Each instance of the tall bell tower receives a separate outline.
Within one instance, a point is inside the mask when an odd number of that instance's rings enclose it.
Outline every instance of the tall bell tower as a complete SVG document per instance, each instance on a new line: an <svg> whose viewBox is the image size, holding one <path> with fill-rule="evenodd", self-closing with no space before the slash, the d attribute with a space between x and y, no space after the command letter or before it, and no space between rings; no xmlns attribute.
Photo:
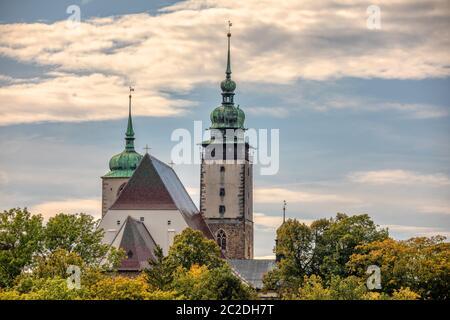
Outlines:
<svg viewBox="0 0 450 320"><path fill-rule="evenodd" d="M253 259L253 170L249 155L250 146L244 139L244 127L245 115L239 106L235 106L234 99L236 84L231 78L230 43L231 34L230 29L227 35L228 43L226 77L221 83L222 95L222 103L211 112L210 140L203 142L200 189L200 210L204 218L225 256L230 259Z"/></svg>

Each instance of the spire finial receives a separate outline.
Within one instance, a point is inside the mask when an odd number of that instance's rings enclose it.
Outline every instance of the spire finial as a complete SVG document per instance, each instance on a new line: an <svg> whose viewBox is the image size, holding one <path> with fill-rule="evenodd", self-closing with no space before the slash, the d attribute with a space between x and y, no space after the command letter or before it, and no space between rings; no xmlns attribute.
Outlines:
<svg viewBox="0 0 450 320"><path fill-rule="evenodd" d="M287 203L286 200L283 200L283 225L285 222L285 217L286 207Z"/></svg>
<svg viewBox="0 0 450 320"><path fill-rule="evenodd" d="M231 32L231 28L232 24L231 21L228 21L228 31L227 35L228 39L228 46L227 61L226 78L229 79L231 78L231 70L230 53L230 44Z"/></svg>
<svg viewBox="0 0 450 320"><path fill-rule="evenodd" d="M235 88L236 90L236 84L231 78L231 67L230 48L231 28L232 24L231 21L228 21L228 27L229 29L227 35L228 41L227 56L226 79L221 82L222 96L223 98L221 103L227 106L230 106L234 104L233 100L234 92Z"/></svg>
<svg viewBox="0 0 450 320"><path fill-rule="evenodd" d="M131 110L131 104L132 92L134 92L134 88L130 86L129 89L129 111L128 122L125 140L126 140L126 150L130 150L128 151L134 150L134 132L132 123Z"/></svg>

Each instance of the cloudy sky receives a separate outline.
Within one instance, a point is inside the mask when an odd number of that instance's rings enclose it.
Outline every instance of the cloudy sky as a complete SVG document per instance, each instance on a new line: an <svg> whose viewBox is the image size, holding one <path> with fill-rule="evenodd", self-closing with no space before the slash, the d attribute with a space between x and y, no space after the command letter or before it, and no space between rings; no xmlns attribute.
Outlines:
<svg viewBox="0 0 450 320"><path fill-rule="evenodd" d="M153 155L168 163L174 143L170 138L174 129L183 128L193 131L195 120L202 120L205 127L209 126L209 112L221 102L219 83L224 78L227 22L232 19L232 68L237 87L235 100L246 113L246 128L280 129L280 169L276 175L261 175L255 167L255 256L272 255L275 228L280 224L282 201L288 201L287 215L308 222L340 212L351 214L368 213L380 225L389 227L392 236L401 239L419 235L450 234L450 3L446 0L335 1L249 0L160 1L54 0L26 0L6 1L0 0L0 209L25 206L48 217L60 211L100 214L101 176L107 172L109 158L123 149L129 84L135 87L133 107L137 150L142 153L147 143ZM199 194L199 165L181 165L174 167L197 204ZM380 7L381 29L367 29L367 7L373 4ZM81 24L71 23L71 4L80 7Z"/></svg>

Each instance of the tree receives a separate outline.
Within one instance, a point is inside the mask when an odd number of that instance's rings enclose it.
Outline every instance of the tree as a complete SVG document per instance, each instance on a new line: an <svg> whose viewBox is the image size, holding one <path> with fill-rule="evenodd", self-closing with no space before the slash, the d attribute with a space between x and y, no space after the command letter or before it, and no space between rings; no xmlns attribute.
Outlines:
<svg viewBox="0 0 450 320"><path fill-rule="evenodd" d="M84 270L85 267L84 262L78 254L74 252L69 252L63 249L57 249L48 255L36 257L32 270L33 271L29 274L36 278L52 278L56 277L67 278L67 269L70 265L74 265L79 267Z"/></svg>
<svg viewBox="0 0 450 320"><path fill-rule="evenodd" d="M347 277L346 263L359 245L385 239L388 235L387 230L381 229L366 215L348 216L344 214L337 214L335 219L322 219L315 221L309 226L296 220L290 219L281 225L277 231L277 241L275 252L279 260L276 268L268 273L264 279L265 288L269 290L276 290L283 294L288 294L296 291L302 283L305 276L316 274L328 281L334 276Z"/></svg>
<svg viewBox="0 0 450 320"><path fill-rule="evenodd" d="M450 291L450 243L445 243L445 237L439 236L428 238L425 237L413 238L406 241L398 241L391 239L360 245L358 248L359 251L352 255L347 265L348 269L353 273L357 275L364 275L369 265L376 265L380 267L381 277L382 291L386 293L391 294L403 287L408 287L425 299L448 299Z"/></svg>
<svg viewBox="0 0 450 320"><path fill-rule="evenodd" d="M144 272L146 276L147 281L151 287L161 290L165 290L169 287L172 282L174 269L167 261L167 259L164 255L161 247L157 246L154 252L156 257L156 261L149 260L150 268L145 269Z"/></svg>
<svg viewBox="0 0 450 320"><path fill-rule="evenodd" d="M175 236L173 245L170 247L167 259L167 264L173 268L180 266L187 270L191 268L192 265L196 264L201 266L204 265L211 269L221 267L225 262L221 257L221 252L215 241L207 239L200 231L189 228L186 228L179 234Z"/></svg>
<svg viewBox="0 0 450 320"><path fill-rule="evenodd" d="M378 227L367 214L348 216L344 214L337 214L336 218L330 220L329 226L325 229L318 245L316 254L317 258L321 262L319 275L328 279L334 275L344 277L348 275L346 264L351 256L355 251L357 246L388 238L388 233L386 229L379 229Z"/></svg>
<svg viewBox="0 0 450 320"><path fill-rule="evenodd" d="M2 287L11 285L15 277L21 273L23 269L31 264L34 255L42 250L43 229L42 222L42 216L38 215L32 216L30 212L26 209L14 208L0 214L0 286Z"/></svg>
<svg viewBox="0 0 450 320"><path fill-rule="evenodd" d="M177 298L177 294L172 291L151 290L145 278L142 275L134 278L121 276L111 277L105 277L91 286L89 289L89 299L112 300L172 300Z"/></svg>
<svg viewBox="0 0 450 320"><path fill-rule="evenodd" d="M309 276L305 276L302 284L297 291L290 295L283 297L288 299L303 300L415 300L420 296L408 288L401 288L398 290L394 291L392 295L378 292L372 292L368 290L364 283L364 279L355 276L351 276L344 278L338 276L334 276L326 283L320 276L314 275Z"/></svg>
<svg viewBox="0 0 450 320"><path fill-rule="evenodd" d="M75 252L87 263L99 263L105 256L108 251L109 247L101 242L103 237L103 231L97 228L97 223L92 216L85 214L65 214L61 213L49 219L45 229L45 245L46 249L52 252L58 249L63 249L69 252Z"/></svg>
<svg viewBox="0 0 450 320"><path fill-rule="evenodd" d="M211 270L205 265L201 266L193 264L189 270L179 267L174 278L173 286L174 290L183 295L186 299L199 300L239 300L255 298L255 294L251 288L245 285L234 275L233 275L229 266L225 264L222 266Z"/></svg>
<svg viewBox="0 0 450 320"><path fill-rule="evenodd" d="M149 269L145 270L145 276L150 288L158 290L173 291L177 292L178 296L187 299L248 299L253 296L253 290L242 284L240 280L233 274L230 268L221 257L220 249L214 241L206 239L201 232L187 228L183 232L176 236L167 256L165 258L161 248L157 247L155 251L156 261L149 261L150 265Z"/></svg>

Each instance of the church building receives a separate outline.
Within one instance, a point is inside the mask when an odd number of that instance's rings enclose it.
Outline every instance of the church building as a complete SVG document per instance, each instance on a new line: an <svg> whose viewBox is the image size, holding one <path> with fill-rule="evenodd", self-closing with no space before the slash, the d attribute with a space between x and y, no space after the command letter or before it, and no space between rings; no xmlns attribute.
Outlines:
<svg viewBox="0 0 450 320"><path fill-rule="evenodd" d="M134 148L134 134L131 115L131 93L130 91L128 125L125 137L125 150L119 154L112 157L109 163L110 171L102 179L102 196L103 216L99 226L105 232L103 242L117 248L123 248L127 256L120 266L119 271L126 272L135 272L143 270L149 266L148 259L155 260L154 251L156 244L160 246L166 255L176 235L188 227L200 231L208 238L213 239L211 232L174 170L168 165L147 153L143 156L137 153Z"/></svg>
<svg viewBox="0 0 450 320"><path fill-rule="evenodd" d="M228 31L227 38L228 43L226 77L221 83L222 104L211 112L210 140L201 142L203 148L200 175L200 211L195 205L172 167L149 154L142 155L136 152L134 146L134 133L131 112L131 89L130 87L128 123L125 135L125 149L120 153L112 157L109 163L110 171L102 177L102 219L98 227L105 231L103 242L117 248L123 248L127 256L118 270L125 272L138 272L148 267L148 261L155 259L154 250L158 244L166 255L176 235L188 227L200 231L208 238L216 241L233 270L244 280L256 287L262 285L262 275L272 265L272 261L253 260L253 171L249 153L250 147L244 138L245 113L234 102L236 84L231 78L230 39L232 34Z"/></svg>

